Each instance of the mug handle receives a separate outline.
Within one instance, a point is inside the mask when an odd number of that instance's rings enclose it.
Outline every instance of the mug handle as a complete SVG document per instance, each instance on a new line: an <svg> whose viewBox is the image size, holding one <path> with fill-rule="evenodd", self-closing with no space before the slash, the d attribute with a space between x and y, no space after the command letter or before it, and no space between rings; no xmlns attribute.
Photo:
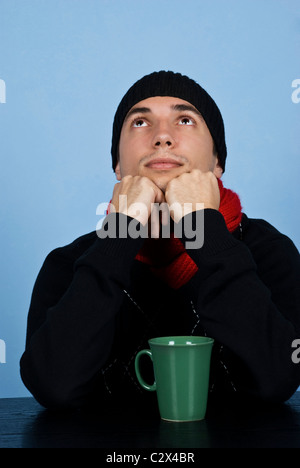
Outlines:
<svg viewBox="0 0 300 468"><path fill-rule="evenodd" d="M141 350L136 356L135 361L135 370L137 378L140 384L145 390L152 391L156 391L156 382L153 383L153 385L150 385L145 382L141 375L139 367L140 359L142 355L148 355L151 359L153 362L152 355L152 354L150 350L144 349L145 350Z"/></svg>

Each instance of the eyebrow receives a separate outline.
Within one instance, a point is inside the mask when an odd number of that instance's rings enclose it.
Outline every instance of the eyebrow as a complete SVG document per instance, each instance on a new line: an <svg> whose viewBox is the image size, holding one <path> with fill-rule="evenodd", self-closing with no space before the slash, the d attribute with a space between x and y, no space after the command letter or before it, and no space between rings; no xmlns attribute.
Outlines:
<svg viewBox="0 0 300 468"><path fill-rule="evenodd" d="M152 112L150 108L144 107L134 107L128 112L124 120L124 124L132 115L139 114L150 113Z"/></svg>
<svg viewBox="0 0 300 468"><path fill-rule="evenodd" d="M172 105L172 109L179 112L189 111L194 113L203 119L203 117L199 110L198 109L191 105L185 104L177 104L173 106Z"/></svg>
<svg viewBox="0 0 300 468"><path fill-rule="evenodd" d="M201 113L194 106L186 104L176 104L172 106L171 105L171 109L178 112L183 112L188 111L192 112L202 119L203 119L203 117ZM127 114L124 120L124 124L132 115L139 114L152 113L151 109L147 107L133 107Z"/></svg>

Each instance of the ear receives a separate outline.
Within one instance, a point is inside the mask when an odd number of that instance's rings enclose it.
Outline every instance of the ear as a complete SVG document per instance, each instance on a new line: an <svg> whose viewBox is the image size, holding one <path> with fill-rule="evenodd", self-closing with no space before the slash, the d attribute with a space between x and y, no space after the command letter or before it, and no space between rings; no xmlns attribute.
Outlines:
<svg viewBox="0 0 300 468"><path fill-rule="evenodd" d="M122 177L121 176L120 166L119 162L118 162L115 168L115 172L116 178L118 181L121 181Z"/></svg>
<svg viewBox="0 0 300 468"><path fill-rule="evenodd" d="M219 162L218 158L215 166L215 167L213 171L214 175L219 179L222 177L223 171L223 170L219 163Z"/></svg>

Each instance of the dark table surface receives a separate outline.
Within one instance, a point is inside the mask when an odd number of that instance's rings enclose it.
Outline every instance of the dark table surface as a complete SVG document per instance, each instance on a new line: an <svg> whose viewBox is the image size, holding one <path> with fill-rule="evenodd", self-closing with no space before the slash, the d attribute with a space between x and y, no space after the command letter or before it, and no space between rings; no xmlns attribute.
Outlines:
<svg viewBox="0 0 300 468"><path fill-rule="evenodd" d="M209 407L205 420L196 422L182 423L173 423L162 421L156 412L133 411L129 408L122 410L110 410L105 413L96 411L52 412L43 408L32 398L0 399L0 448L104 448L107 456L123 452L132 453L143 452L143 448L148 449L149 453L156 452L184 452L199 448L300 448L300 392L296 392L290 400L282 405L272 406L249 404L244 402L213 405Z"/></svg>

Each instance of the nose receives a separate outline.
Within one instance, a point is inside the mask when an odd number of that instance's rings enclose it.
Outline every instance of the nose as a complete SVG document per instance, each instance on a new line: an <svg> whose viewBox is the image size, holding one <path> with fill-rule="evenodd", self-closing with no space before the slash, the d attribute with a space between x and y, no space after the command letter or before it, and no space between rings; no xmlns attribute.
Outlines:
<svg viewBox="0 0 300 468"><path fill-rule="evenodd" d="M175 139L171 133L170 129L164 126L160 126L157 130L153 138L153 146L156 148L160 147L161 148L169 148L173 147L175 143Z"/></svg>

